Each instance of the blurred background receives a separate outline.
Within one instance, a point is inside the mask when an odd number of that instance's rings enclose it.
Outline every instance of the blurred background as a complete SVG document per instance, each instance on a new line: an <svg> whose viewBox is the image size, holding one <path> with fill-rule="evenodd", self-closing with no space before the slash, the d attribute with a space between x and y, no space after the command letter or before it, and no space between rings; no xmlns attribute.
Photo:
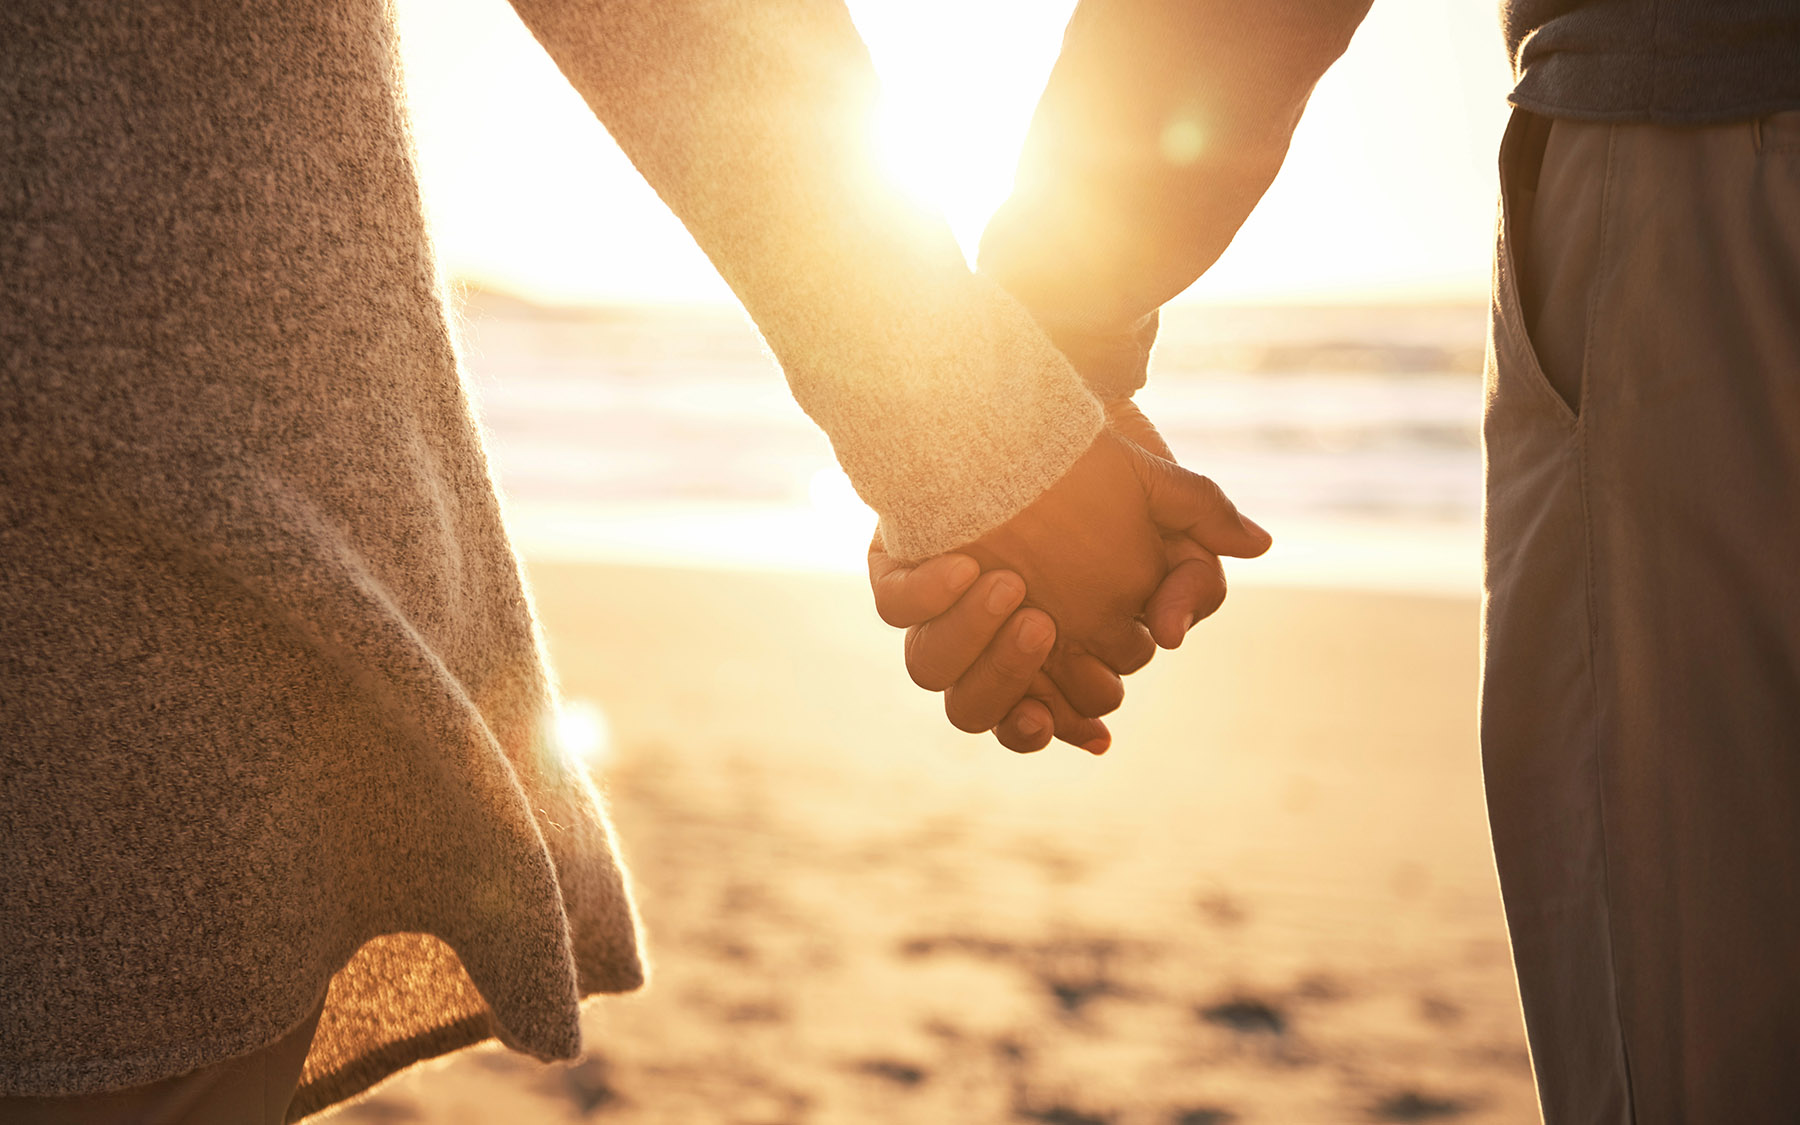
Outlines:
<svg viewBox="0 0 1800 1125"><path fill-rule="evenodd" d="M1267 558L1234 565L1227 608L1130 682L1113 753L1097 761L1061 745L1029 759L955 732L903 672L899 637L874 618L861 572L872 522L722 281L501 0L399 0L404 61L427 211L460 307L467 373L569 705L561 733L608 789L644 910L656 971L646 994L589 1005L587 1062L551 1070L489 1048L394 1082L344 1117L372 1121L1042 1122L1063 1125L1534 1119L1531 1084L1486 838L1474 730L1478 656L1481 366L1498 147L1510 77L1490 5L1379 0L1345 57L1320 83L1281 176L1219 264L1168 311L1142 403L1183 462L1213 477L1277 538ZM1072 5L1065 0L851 3L884 81L883 142L895 180L945 213L968 254L999 201Z"/></svg>

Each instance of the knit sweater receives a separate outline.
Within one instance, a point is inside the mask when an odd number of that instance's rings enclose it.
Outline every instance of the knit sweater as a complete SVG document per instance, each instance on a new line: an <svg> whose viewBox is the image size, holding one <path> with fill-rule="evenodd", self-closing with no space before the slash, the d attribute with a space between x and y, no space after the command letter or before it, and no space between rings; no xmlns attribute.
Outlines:
<svg viewBox="0 0 1800 1125"><path fill-rule="evenodd" d="M644 979L630 899L598 792L548 736L556 695L465 391L421 212L388 11L381 0L269 5L8 0L0 25L0 1095L71 1095L149 1082L271 1044L328 997L292 1116L313 1114L412 1062L492 1036L546 1060L578 1053L580 996L634 988ZM518 0L521 15L740 296L899 556L922 557L973 538L1012 516L1062 474L1098 432L1099 405L1019 305L967 269L942 222L913 214L879 182L862 128L875 90L869 61L840 5L804 0Z"/></svg>

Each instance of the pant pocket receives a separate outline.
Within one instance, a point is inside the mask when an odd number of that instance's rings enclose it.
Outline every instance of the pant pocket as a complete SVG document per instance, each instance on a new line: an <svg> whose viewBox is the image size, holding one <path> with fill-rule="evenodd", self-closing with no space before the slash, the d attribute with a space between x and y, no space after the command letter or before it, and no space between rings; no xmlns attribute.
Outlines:
<svg viewBox="0 0 1800 1125"><path fill-rule="evenodd" d="M1530 277L1523 275L1523 249L1534 241L1533 219L1537 208L1538 183L1552 122L1522 109L1515 109L1502 141L1499 163L1501 192L1495 254L1491 317L1491 342L1487 392L1489 424L1535 421L1574 429L1578 396L1567 396L1558 390L1546 373L1528 326L1526 293L1535 304L1542 301L1544 282L1533 261Z"/></svg>
<svg viewBox="0 0 1800 1125"><path fill-rule="evenodd" d="M1800 110L1791 110L1771 114L1756 120L1754 127L1756 145L1759 155L1784 154L1789 157L1800 156Z"/></svg>

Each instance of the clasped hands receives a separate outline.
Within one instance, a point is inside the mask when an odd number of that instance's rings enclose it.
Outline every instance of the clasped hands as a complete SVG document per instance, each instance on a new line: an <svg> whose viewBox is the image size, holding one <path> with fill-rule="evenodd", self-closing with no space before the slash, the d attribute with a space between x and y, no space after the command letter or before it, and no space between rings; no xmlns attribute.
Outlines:
<svg viewBox="0 0 1800 1125"><path fill-rule="evenodd" d="M1112 736L1101 719L1124 701L1123 678L1148 663L1157 648L1176 649L1191 626L1217 610L1227 593L1220 556L1255 557L1268 549L1272 540L1209 480L1180 467L1151 423L1128 398L1107 405L1107 426L1066 475L1015 518L960 550L907 566L886 555L878 535L869 550L869 570L877 611L888 624L906 629L906 668L919 687L943 693L950 723L971 734L990 730L1008 749L1025 754L1045 748L1053 736L1099 755L1110 746Z"/></svg>

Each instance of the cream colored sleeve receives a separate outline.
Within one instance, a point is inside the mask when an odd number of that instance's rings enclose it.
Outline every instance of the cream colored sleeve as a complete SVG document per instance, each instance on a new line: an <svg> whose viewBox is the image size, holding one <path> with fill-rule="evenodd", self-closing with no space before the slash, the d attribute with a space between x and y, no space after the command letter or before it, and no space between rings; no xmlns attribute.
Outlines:
<svg viewBox="0 0 1800 1125"><path fill-rule="evenodd" d="M887 549L903 559L921 558L968 542L1009 519L1060 477L1090 444L1103 423L1098 402L1021 306L993 283L971 272L942 219L920 213L882 181L868 129L878 89L872 64L841 0L513 0L514 7L651 185L687 227L750 313L782 366L796 400L824 430L859 494L878 512Z"/></svg>

